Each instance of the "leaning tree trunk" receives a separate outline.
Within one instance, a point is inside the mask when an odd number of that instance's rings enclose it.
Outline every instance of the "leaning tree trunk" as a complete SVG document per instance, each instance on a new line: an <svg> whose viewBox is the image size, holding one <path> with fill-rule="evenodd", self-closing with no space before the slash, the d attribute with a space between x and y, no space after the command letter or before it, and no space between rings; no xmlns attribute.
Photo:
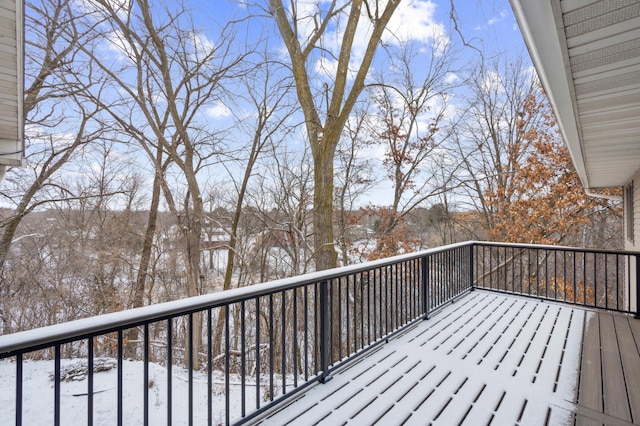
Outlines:
<svg viewBox="0 0 640 426"><path fill-rule="evenodd" d="M140 262L135 285L134 284L133 295L130 304L131 308L143 307L144 303L144 295L146 287L146 282L156 230L160 198L162 177L162 169L160 165L162 158L162 147L158 144L157 155L156 170L152 190L152 196L147 225L144 236ZM139 332L138 328L132 328L127 333L127 340L133 343L128 345L125 352L126 357L135 357L136 353L137 342L139 339Z"/></svg>

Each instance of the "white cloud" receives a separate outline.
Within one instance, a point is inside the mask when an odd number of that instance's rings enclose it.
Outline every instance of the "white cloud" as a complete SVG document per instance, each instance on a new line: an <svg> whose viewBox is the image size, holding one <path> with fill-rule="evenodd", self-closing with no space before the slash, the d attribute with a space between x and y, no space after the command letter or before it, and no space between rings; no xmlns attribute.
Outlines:
<svg viewBox="0 0 640 426"><path fill-rule="evenodd" d="M437 5L430 0L415 0L411 1L403 0L397 8L387 27L382 39L386 44L396 44L414 41L428 46L437 53L444 51L450 42L444 25L436 22L435 13ZM352 72L358 69L363 58L372 30L372 24L367 15L366 8L363 8L361 17L352 48L349 68ZM322 39L322 47L337 56L343 37L346 20L343 19L327 32ZM321 59L316 64L316 70L322 74L329 75L335 75L335 64L333 59ZM298 3L298 16L306 16L301 13L301 3L309 16L312 12L309 2ZM303 32L308 35L316 28L312 18L305 20L307 26ZM381 2L379 9L383 9L386 2ZM312 7L316 7L314 2Z"/></svg>
<svg viewBox="0 0 640 426"><path fill-rule="evenodd" d="M332 77L336 75L337 71L338 61L333 59L328 58L323 56L319 58L316 62L315 66L316 72L327 77Z"/></svg>
<svg viewBox="0 0 640 426"><path fill-rule="evenodd" d="M485 91L490 92L501 91L502 81L502 77L498 72L494 71L487 71L481 83L481 88Z"/></svg>
<svg viewBox="0 0 640 426"><path fill-rule="evenodd" d="M385 42L392 43L398 43L412 41L420 42L430 46L435 49L440 51L446 48L450 42L445 28L442 23L437 23L435 19L436 4L429 0L415 0L413 1L402 1L396 10L388 25L385 35Z"/></svg>
<svg viewBox="0 0 640 426"><path fill-rule="evenodd" d="M114 29L107 34L107 39L108 43L107 46L108 50L117 54L120 59L125 60L129 60L132 49L130 44L127 39L120 30L116 30Z"/></svg>
<svg viewBox="0 0 640 426"><path fill-rule="evenodd" d="M32 124L25 124L25 135L29 140L27 155L31 151L35 151L39 152L44 149L48 149L51 147L55 147L56 149L60 149L70 145L75 141L75 137L74 133L61 131L53 133L49 132L49 130L41 126Z"/></svg>
<svg viewBox="0 0 640 426"><path fill-rule="evenodd" d="M318 15L320 10L326 10L327 8L322 6L323 1L313 0L299 0L291 3L290 6L295 6L295 14L298 20L296 29L298 34L298 38L303 46L304 47L306 45L309 38L320 24L320 18ZM293 10L289 9L289 14L293 14ZM341 5L337 5L339 8Z"/></svg>
<svg viewBox="0 0 640 426"><path fill-rule="evenodd" d="M75 4L86 13L95 15L96 20L100 20L103 15L105 8L103 5L93 0L74 0ZM132 8L132 0L107 0L103 2L107 4L108 9L115 11L121 19L125 19Z"/></svg>
<svg viewBox="0 0 640 426"><path fill-rule="evenodd" d="M213 105L205 109L205 114L209 117L214 119L227 117L231 116L231 111L226 105L221 102L217 102Z"/></svg>
<svg viewBox="0 0 640 426"><path fill-rule="evenodd" d="M493 26L500 22L504 21L506 19L510 16L508 12L503 9L498 14L493 16L487 20L485 24L474 27L474 31L485 31L488 27ZM514 24L516 29L520 30L519 29L516 24Z"/></svg>
<svg viewBox="0 0 640 426"><path fill-rule="evenodd" d="M522 70L526 77L532 81L538 80L538 76L537 71L533 65L532 66L526 67Z"/></svg>
<svg viewBox="0 0 640 426"><path fill-rule="evenodd" d="M455 73L449 72L445 77L444 82L446 85L450 85L460 80L459 76Z"/></svg>
<svg viewBox="0 0 640 426"><path fill-rule="evenodd" d="M386 150L384 145L380 144L369 144L363 148L360 152L360 158L367 160L381 160L384 158Z"/></svg>
<svg viewBox="0 0 640 426"><path fill-rule="evenodd" d="M508 15L508 14L505 10L501 10L498 15L491 18L487 21L487 25L491 26L506 19Z"/></svg>
<svg viewBox="0 0 640 426"><path fill-rule="evenodd" d="M191 56L194 61L198 62L211 55L215 48L215 43L201 32L192 32L190 35L192 45L194 50Z"/></svg>

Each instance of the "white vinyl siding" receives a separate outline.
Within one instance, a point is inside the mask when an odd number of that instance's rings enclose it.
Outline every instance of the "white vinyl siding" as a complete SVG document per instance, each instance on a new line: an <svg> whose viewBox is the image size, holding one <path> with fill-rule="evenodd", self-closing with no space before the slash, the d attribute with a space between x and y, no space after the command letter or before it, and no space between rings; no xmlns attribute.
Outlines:
<svg viewBox="0 0 640 426"><path fill-rule="evenodd" d="M0 165L20 165L23 157L23 133L24 129L23 116L23 48L24 43L23 30L23 5L22 0L0 0Z"/></svg>

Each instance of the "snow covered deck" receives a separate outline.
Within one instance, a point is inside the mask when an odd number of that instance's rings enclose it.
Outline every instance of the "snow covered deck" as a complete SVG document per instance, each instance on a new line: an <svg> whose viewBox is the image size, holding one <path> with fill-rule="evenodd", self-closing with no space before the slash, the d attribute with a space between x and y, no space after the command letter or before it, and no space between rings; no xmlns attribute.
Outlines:
<svg viewBox="0 0 640 426"><path fill-rule="evenodd" d="M624 315L590 311L575 307L485 291L473 291L455 303L447 306L427 321L422 322L342 368L327 383L314 386L291 401L286 401L252 423L261 425L312 424L396 425L519 424L631 424L640 422L640 321Z"/></svg>

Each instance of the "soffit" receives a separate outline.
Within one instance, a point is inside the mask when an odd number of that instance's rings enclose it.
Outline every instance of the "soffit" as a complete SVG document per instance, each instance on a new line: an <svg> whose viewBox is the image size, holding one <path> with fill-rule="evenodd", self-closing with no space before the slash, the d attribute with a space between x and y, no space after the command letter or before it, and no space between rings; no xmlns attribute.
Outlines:
<svg viewBox="0 0 640 426"><path fill-rule="evenodd" d="M640 167L640 1L636 0L512 0L512 5L533 60L555 112L565 141L569 147L576 167L586 188L617 186L625 184Z"/></svg>

